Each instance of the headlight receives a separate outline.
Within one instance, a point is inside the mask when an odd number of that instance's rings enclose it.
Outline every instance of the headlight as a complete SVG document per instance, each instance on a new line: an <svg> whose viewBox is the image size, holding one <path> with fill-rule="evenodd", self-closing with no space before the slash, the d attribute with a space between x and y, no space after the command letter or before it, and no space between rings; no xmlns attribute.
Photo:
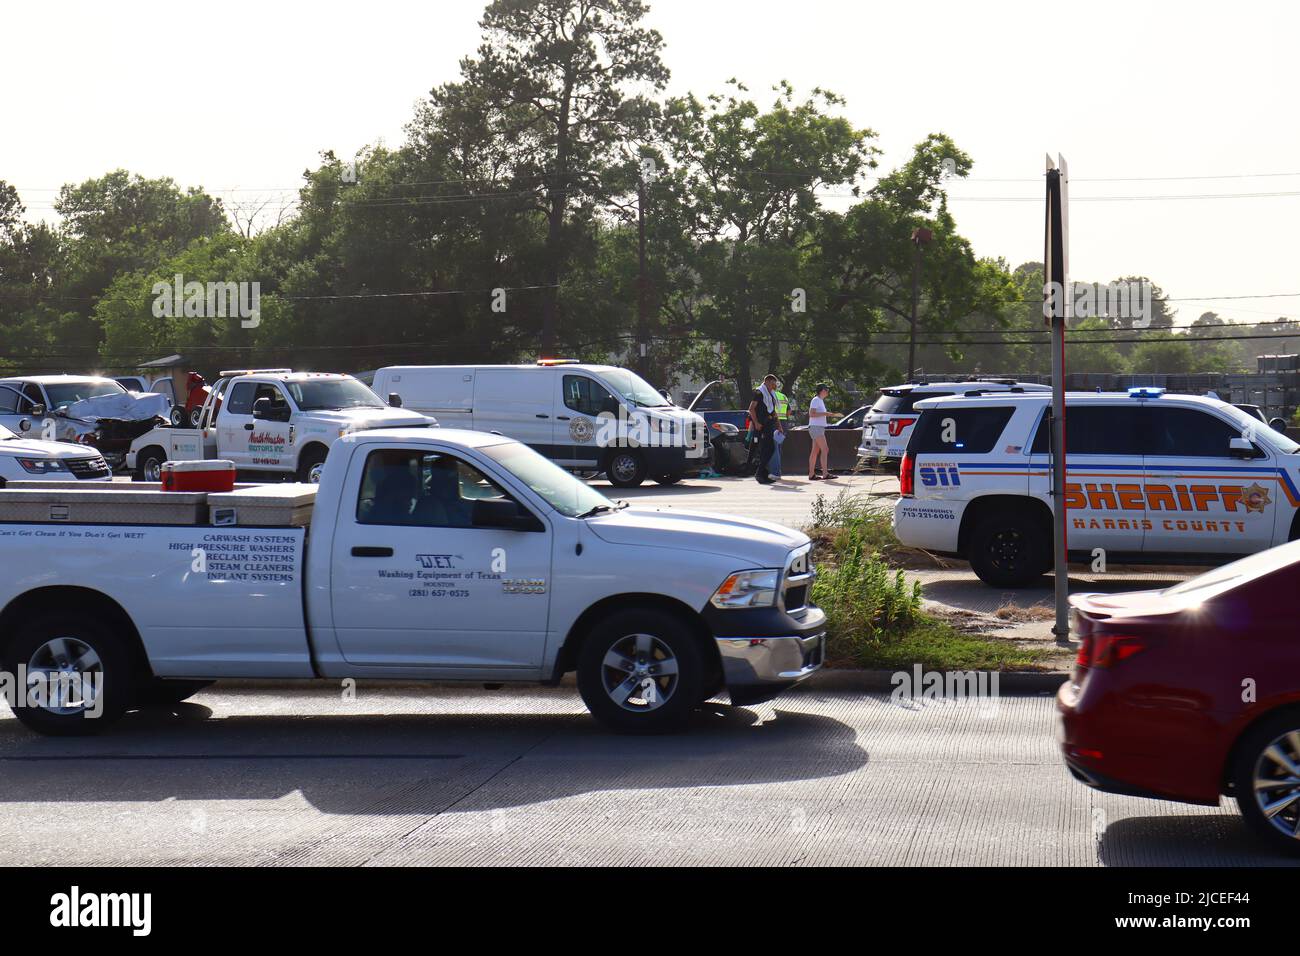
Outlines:
<svg viewBox="0 0 1300 956"><path fill-rule="evenodd" d="M61 461L57 459L30 459L18 458L18 462L25 471L32 474L47 474L68 471L67 466Z"/></svg>
<svg viewBox="0 0 1300 956"><path fill-rule="evenodd" d="M781 572L775 568L733 573L729 576L717 590L710 600L716 608L749 608L774 606Z"/></svg>

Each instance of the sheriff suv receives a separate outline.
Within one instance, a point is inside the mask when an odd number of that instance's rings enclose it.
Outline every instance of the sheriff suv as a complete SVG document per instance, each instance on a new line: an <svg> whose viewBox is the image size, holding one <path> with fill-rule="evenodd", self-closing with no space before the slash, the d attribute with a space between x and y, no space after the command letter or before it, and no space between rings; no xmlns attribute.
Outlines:
<svg viewBox="0 0 1300 956"><path fill-rule="evenodd" d="M1107 560L1149 564L1182 561L1217 564L1300 537L1300 445L1226 402L1204 397L1164 394L1162 389L1136 388L1126 393L1071 393L1066 398L1067 540L1071 557L1093 559L1102 548ZM903 544L968 559L980 579L993 586L1025 586L1050 569L1052 561L1052 462L1049 394L1004 392L925 400L917 404L919 416L901 463L900 496L894 511L894 529Z"/></svg>
<svg viewBox="0 0 1300 956"><path fill-rule="evenodd" d="M961 382L911 383L883 388L879 397L862 419L863 429L858 453L859 459L897 461L901 458L919 414L915 408L915 403L932 398L963 395L969 391L1050 392L1050 386L1020 383L1010 379L982 379Z"/></svg>

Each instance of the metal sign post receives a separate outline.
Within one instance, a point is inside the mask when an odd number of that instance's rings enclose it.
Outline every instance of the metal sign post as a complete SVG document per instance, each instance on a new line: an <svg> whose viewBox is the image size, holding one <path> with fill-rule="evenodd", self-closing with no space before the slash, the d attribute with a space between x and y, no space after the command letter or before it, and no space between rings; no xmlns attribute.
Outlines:
<svg viewBox="0 0 1300 956"><path fill-rule="evenodd" d="M1066 323L1071 311L1071 292L1068 275L1068 170L1064 158L1058 156L1059 164L1054 164L1049 154L1047 158L1044 278L1044 318L1051 328L1051 366L1053 393L1051 426L1054 563L1055 591L1055 622L1053 631L1058 645L1069 646L1068 566L1066 487L1065 374L1064 355Z"/></svg>

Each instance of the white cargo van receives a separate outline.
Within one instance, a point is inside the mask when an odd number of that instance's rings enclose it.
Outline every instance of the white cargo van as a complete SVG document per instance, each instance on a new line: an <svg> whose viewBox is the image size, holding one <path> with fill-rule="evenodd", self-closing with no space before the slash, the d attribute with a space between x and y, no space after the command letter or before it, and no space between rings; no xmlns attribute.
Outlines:
<svg viewBox="0 0 1300 956"><path fill-rule="evenodd" d="M376 371L373 391L387 398L394 396L403 408L435 417L447 427L495 432L521 441L565 468L581 472L604 472L612 484L622 488L635 487L648 477L664 485L699 474L709 463L707 428L702 416L669 403L654 387L629 370L612 366L580 364L571 360L543 360L534 365L435 366L394 366Z"/></svg>

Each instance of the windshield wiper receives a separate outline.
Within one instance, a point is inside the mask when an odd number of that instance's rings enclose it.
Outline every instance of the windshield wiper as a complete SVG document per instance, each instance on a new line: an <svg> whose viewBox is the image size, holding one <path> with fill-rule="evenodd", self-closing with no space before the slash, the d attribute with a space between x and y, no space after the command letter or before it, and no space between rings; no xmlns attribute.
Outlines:
<svg viewBox="0 0 1300 956"><path fill-rule="evenodd" d="M613 506L606 504L599 504L576 516L579 519L591 517L601 513L610 512L614 510Z"/></svg>

